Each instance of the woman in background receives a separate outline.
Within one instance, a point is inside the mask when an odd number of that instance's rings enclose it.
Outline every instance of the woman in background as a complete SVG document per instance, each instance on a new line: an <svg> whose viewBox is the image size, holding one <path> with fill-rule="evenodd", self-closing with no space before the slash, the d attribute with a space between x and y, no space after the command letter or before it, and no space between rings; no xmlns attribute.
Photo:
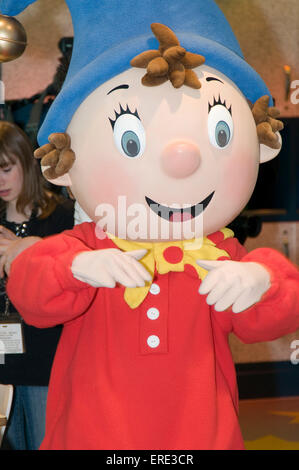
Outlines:
<svg viewBox="0 0 299 470"><path fill-rule="evenodd" d="M68 199L64 199L48 190L44 179L41 174L39 162L34 159L31 144L25 133L14 124L0 121L0 253L5 259L9 251L16 253L16 247L20 245L20 251L38 241L40 237L52 235L73 227L74 221L74 213L73 202ZM52 363L61 332L61 326L47 329L39 329L25 324L8 298L5 289L5 274L3 263L1 263L0 270L1 281L0 298L0 325L6 323L16 323L23 334L23 345L20 352L20 340L17 346L19 350L12 349L5 354L4 364L0 364L0 383L14 385L14 396L13 405L5 437L3 443L3 448L8 448L22 450L33 450L39 447L44 435L46 402L48 385ZM20 237L25 239L19 244Z"/></svg>

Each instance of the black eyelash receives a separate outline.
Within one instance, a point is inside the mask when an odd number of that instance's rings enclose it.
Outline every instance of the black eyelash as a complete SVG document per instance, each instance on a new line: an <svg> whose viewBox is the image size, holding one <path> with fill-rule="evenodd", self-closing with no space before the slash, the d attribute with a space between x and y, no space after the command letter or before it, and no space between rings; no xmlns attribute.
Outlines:
<svg viewBox="0 0 299 470"><path fill-rule="evenodd" d="M118 112L115 110L114 109L115 114L115 118L114 120L109 118L110 123L112 127L113 130L117 120L121 115L126 114L130 114L136 116L140 121L140 118L138 114L137 109L133 112L130 110L128 104L126 109L123 108L121 104L120 105L120 112Z"/></svg>
<svg viewBox="0 0 299 470"><path fill-rule="evenodd" d="M232 116L232 106L228 107L227 103L226 105L226 100L222 101L222 100L219 93L218 101L214 96L214 100L213 104L210 104L209 102L209 107L208 112L210 112L210 111L213 107L217 105L221 105L225 106Z"/></svg>

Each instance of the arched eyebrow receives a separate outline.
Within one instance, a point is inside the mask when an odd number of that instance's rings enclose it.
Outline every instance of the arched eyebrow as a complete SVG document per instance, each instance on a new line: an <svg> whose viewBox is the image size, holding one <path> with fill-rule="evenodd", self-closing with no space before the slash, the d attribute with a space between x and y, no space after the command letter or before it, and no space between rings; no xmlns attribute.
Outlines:
<svg viewBox="0 0 299 470"><path fill-rule="evenodd" d="M224 84L221 80L215 77L206 77L206 81L208 82L213 81L218 81L223 84Z"/></svg>
<svg viewBox="0 0 299 470"><path fill-rule="evenodd" d="M113 92L120 89L128 89L129 87L129 85L125 84L121 84L123 85L120 85L114 88L107 93L107 95L108 95Z"/></svg>

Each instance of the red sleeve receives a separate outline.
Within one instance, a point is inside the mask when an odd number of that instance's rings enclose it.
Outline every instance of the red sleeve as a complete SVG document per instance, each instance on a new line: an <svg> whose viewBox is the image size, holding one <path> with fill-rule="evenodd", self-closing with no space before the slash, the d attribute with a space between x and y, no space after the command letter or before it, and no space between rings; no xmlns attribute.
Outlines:
<svg viewBox="0 0 299 470"><path fill-rule="evenodd" d="M242 258L241 262L254 262L259 263L270 272L271 282L271 287L264 295L260 301L252 307L238 314L232 314L232 328L234 333L245 343L249 343L271 341L290 333L295 332L299 327L299 273L298 268L294 265L280 253L270 248L260 248L252 251Z"/></svg>
<svg viewBox="0 0 299 470"><path fill-rule="evenodd" d="M27 323L40 328L49 327L67 322L74 319L84 313L92 301L96 293L96 289L74 278L71 271L72 260L80 252L93 249L91 241L94 237L94 229L88 224L83 224L73 229L47 238L37 243L20 254L12 264L7 286L7 293L13 304ZM83 243L84 238L88 243Z"/></svg>
<svg viewBox="0 0 299 470"><path fill-rule="evenodd" d="M216 245L217 247L226 250L229 254L232 260L244 262L254 262L259 263L265 267L270 274L271 280L271 287L264 295L260 301L246 311L234 314L230 308L225 312L214 312L218 320L226 330L230 329L239 339L245 343L249 343L271 341L290 333L295 332L299 327L299 273L298 268L294 265L279 252L269 248L262 248L256 249L247 254L245 248L240 244L236 238L229 238Z"/></svg>

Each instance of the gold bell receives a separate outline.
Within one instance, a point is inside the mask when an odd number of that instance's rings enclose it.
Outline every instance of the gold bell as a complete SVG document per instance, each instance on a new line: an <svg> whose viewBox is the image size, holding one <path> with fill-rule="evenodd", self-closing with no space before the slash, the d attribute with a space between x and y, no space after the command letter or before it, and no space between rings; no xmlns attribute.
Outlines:
<svg viewBox="0 0 299 470"><path fill-rule="evenodd" d="M25 30L22 25L16 18L0 14L0 62L8 62L13 60L21 56L25 49L27 44L27 38Z"/></svg>

